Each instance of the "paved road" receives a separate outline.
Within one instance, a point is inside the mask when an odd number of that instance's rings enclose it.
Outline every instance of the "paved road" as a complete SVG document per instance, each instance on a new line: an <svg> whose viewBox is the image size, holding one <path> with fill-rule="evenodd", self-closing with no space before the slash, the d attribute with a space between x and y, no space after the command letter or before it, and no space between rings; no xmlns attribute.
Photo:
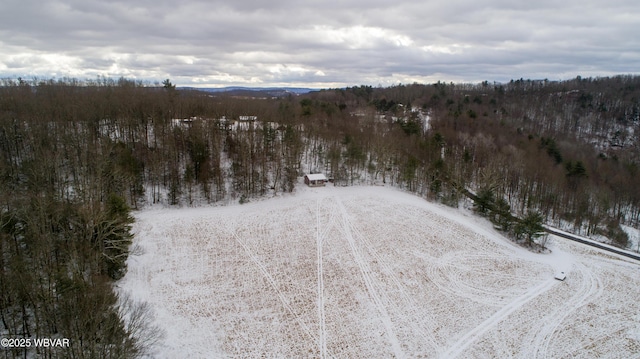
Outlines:
<svg viewBox="0 0 640 359"><path fill-rule="evenodd" d="M590 241L575 235L559 231L553 228L545 227L545 229L548 233L578 242L607 251L621 255L640 261L640 254L637 254L603 245L596 242Z"/></svg>
<svg viewBox="0 0 640 359"><path fill-rule="evenodd" d="M568 239L584 244L627 257L640 261L640 254L638 254L606 246L596 242L587 240L584 238L570 233L562 232L557 229L545 226L545 231L551 234ZM454 187L459 189L463 194L475 202L478 202L479 198L475 193L463 187L458 186L457 184L449 179L447 179ZM487 208L492 211L496 211L490 203ZM519 220L519 218L510 214L512 220Z"/></svg>

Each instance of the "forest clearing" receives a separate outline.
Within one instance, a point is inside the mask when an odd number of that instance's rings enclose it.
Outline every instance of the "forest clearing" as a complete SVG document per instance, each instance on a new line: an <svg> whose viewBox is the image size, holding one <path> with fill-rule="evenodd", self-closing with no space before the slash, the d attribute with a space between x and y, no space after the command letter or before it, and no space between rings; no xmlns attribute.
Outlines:
<svg viewBox="0 0 640 359"><path fill-rule="evenodd" d="M220 207L169 209L149 208L136 213L134 252L128 259L128 273L118 284L120 292L129 293L134 300L148 303L165 335L155 348L154 357L333 357L337 358L378 357L472 358L477 357L553 358L566 357L639 357L640 333L637 305L640 267L637 262L554 237L548 243L551 253L536 254L499 235L487 221L469 213L426 201L414 195L386 187L308 188L299 185L295 194L248 204ZM568 274L564 282L553 279L560 270Z"/></svg>

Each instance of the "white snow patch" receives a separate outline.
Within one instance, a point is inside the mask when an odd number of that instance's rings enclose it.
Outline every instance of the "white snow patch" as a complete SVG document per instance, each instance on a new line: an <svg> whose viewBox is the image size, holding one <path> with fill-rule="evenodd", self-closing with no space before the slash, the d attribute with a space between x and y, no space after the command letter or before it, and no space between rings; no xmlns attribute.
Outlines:
<svg viewBox="0 0 640 359"><path fill-rule="evenodd" d="M554 236L549 243L552 254L534 254L501 237L486 220L393 189L381 187L309 188L299 185L296 195L243 205L210 208L150 209L136 213L135 242L144 253L130 257L128 274L119 283L120 290L150 304L167 335L153 355L158 358L193 357L330 357L342 358L401 357L453 358L500 357L534 358L555 357L635 357L640 350L640 333L637 311L640 265ZM569 274L563 283L552 278L558 270Z"/></svg>
<svg viewBox="0 0 640 359"><path fill-rule="evenodd" d="M628 248L632 251L636 252L640 252L640 230L626 225L621 225L622 229L627 233L629 239L629 243Z"/></svg>

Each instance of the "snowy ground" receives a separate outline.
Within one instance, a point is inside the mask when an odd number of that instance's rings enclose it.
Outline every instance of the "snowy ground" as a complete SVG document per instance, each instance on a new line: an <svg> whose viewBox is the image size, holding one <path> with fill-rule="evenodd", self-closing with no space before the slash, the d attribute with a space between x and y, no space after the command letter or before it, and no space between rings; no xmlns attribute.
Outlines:
<svg viewBox="0 0 640 359"><path fill-rule="evenodd" d="M640 230L637 229L629 226L623 225L622 224L622 229L626 232L629 238L629 243L628 247L631 251L640 252Z"/></svg>
<svg viewBox="0 0 640 359"><path fill-rule="evenodd" d="M143 253L129 258L129 272L119 284L122 291L150 304L166 334L153 356L163 358L265 357L270 358L388 358L392 357L447 358L640 358L640 263L558 238L550 239L551 254L532 254L501 237L482 219L392 189L380 187L319 188L310 189L300 186L296 195L248 204L214 208L146 210L136 214L135 241ZM560 269L568 274L564 283L552 278Z"/></svg>

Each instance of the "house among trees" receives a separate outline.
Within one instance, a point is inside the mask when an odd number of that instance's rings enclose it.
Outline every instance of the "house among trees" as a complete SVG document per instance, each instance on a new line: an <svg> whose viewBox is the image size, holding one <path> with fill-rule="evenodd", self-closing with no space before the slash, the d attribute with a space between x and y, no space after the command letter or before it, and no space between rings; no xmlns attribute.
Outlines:
<svg viewBox="0 0 640 359"><path fill-rule="evenodd" d="M304 183L311 187L325 186L325 183L328 181L324 174L308 174L304 176Z"/></svg>

